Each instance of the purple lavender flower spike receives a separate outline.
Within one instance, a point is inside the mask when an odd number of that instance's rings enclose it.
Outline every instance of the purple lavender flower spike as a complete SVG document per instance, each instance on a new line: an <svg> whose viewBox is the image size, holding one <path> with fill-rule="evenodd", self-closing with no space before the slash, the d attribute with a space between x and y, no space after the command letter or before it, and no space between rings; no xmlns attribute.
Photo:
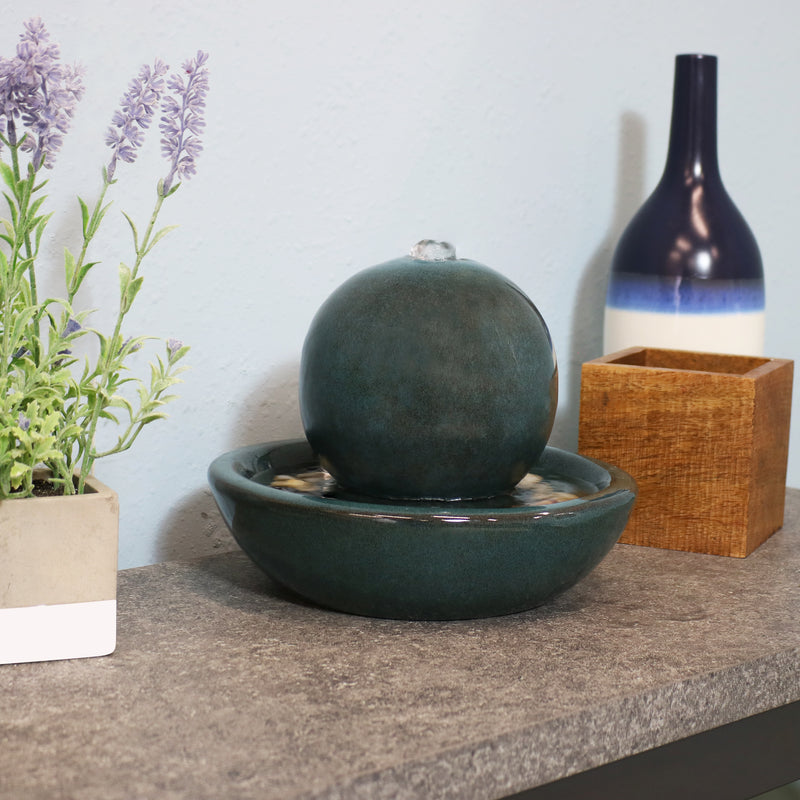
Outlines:
<svg viewBox="0 0 800 800"><path fill-rule="evenodd" d="M123 342L117 352L117 355L121 354L127 348L133 337L128 336ZM129 352L129 353L133 353L138 351L142 349L142 345L140 341L131 346Z"/></svg>
<svg viewBox="0 0 800 800"><path fill-rule="evenodd" d="M12 146L20 145L22 150L32 153L32 164L36 171L43 165L50 168L71 122L77 103L83 95L82 71L77 67L64 67L59 63L60 51L57 44L50 42L49 35L40 19L34 18L24 22L25 31L21 34L15 57L10 59L0 59L0 112L5 140ZM17 133L18 120L27 130L23 137Z"/></svg>
<svg viewBox="0 0 800 800"><path fill-rule="evenodd" d="M106 135L106 144L112 148L112 155L107 168L107 181L112 181L118 159L129 163L135 161L137 150L144 141L144 132L150 125L161 99L165 86L163 76L167 73L168 66L160 60L156 60L152 68L148 65L143 66L136 77L130 82L128 90L121 100L120 109L116 111Z"/></svg>
<svg viewBox="0 0 800 800"><path fill-rule="evenodd" d="M19 428L23 431L27 431L30 427L32 421L28 418L20 411L18 417L17 423Z"/></svg>
<svg viewBox="0 0 800 800"><path fill-rule="evenodd" d="M167 83L168 88L176 93L176 97L167 96L162 105L163 113L159 127L162 133L161 145L162 153L171 163L170 170L163 182L162 196L167 196L175 179L187 178L196 173L196 158L202 150L200 135L205 126L203 115L205 107L205 100L209 87L208 70L205 66L209 54L199 50L196 57L185 62L182 66L185 77L177 73L173 74Z"/></svg>
<svg viewBox="0 0 800 800"><path fill-rule="evenodd" d="M177 352L183 347L183 341L173 338L167 339L167 347L169 351L171 357L174 357Z"/></svg>
<svg viewBox="0 0 800 800"><path fill-rule="evenodd" d="M71 317L68 321L62 336L64 338L82 329L81 325L78 321Z"/></svg>
<svg viewBox="0 0 800 800"><path fill-rule="evenodd" d="M58 351L57 355L63 356L67 356L72 354L72 350L68 349ZM60 368L64 363L64 359L57 359L52 363L56 368Z"/></svg>

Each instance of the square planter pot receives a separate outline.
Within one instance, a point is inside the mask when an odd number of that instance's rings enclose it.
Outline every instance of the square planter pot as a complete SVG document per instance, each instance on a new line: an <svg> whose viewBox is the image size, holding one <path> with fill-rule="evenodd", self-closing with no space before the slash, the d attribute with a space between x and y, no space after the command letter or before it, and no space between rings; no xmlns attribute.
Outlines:
<svg viewBox="0 0 800 800"><path fill-rule="evenodd" d="M85 494L0 501L0 664L102 656L113 652L116 644L116 594L119 508L117 494L90 476Z"/></svg>
<svg viewBox="0 0 800 800"><path fill-rule="evenodd" d="M579 453L614 464L631 474L638 483L639 495L621 542L728 556L746 557L783 524L793 373L791 360L641 348L631 348L583 363L581 382Z"/></svg>

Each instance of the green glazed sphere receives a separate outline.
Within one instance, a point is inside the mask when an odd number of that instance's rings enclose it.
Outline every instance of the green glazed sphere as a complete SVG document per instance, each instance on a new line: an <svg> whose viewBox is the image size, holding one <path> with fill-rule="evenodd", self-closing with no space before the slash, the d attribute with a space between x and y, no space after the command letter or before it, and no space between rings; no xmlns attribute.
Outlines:
<svg viewBox="0 0 800 800"><path fill-rule="evenodd" d="M543 452L552 428L557 402L557 364L549 331L535 306L519 288L495 271L476 262L457 258L450 245L423 241L409 255L359 272L337 289L321 307L312 322L304 344L300 375L300 410L307 439L325 466L341 486L364 494L388 498L450 499L488 497L511 490Z"/></svg>

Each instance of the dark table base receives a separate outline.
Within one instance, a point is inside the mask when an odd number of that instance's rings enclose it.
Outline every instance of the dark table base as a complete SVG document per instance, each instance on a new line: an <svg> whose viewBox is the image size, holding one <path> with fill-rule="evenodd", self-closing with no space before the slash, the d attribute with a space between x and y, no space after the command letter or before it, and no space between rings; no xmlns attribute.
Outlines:
<svg viewBox="0 0 800 800"><path fill-rule="evenodd" d="M584 798L624 800L628 798L655 800L744 800L800 779L800 701L733 723L533 789L512 795L505 800L578 800Z"/></svg>

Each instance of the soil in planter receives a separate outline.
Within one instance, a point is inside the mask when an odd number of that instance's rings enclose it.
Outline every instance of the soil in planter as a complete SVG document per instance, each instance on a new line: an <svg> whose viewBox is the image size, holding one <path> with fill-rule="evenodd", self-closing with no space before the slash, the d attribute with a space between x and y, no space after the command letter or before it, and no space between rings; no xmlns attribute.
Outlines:
<svg viewBox="0 0 800 800"><path fill-rule="evenodd" d="M54 485L49 481L45 479L34 479L33 484L33 497L40 497L64 496L62 487ZM73 484L77 493L78 482L78 478L73 478ZM86 485L84 493L92 493L95 491Z"/></svg>

